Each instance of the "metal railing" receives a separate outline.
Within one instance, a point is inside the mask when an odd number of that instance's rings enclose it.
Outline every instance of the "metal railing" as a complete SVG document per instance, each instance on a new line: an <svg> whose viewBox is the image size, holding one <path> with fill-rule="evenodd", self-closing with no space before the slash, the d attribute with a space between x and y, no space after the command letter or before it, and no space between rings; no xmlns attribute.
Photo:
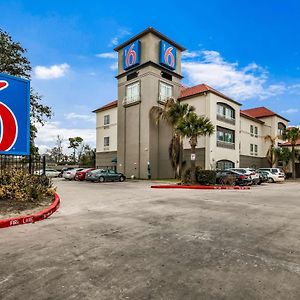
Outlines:
<svg viewBox="0 0 300 300"><path fill-rule="evenodd" d="M31 174L45 174L46 166L46 161L45 156L26 156L4 155L0 155L0 174L4 174L8 172L10 172L14 170L22 170Z"/></svg>
<svg viewBox="0 0 300 300"><path fill-rule="evenodd" d="M141 100L141 99L140 95L134 95L136 96L132 96L130 97L126 96L123 100L123 105L126 105L124 106L140 102Z"/></svg>

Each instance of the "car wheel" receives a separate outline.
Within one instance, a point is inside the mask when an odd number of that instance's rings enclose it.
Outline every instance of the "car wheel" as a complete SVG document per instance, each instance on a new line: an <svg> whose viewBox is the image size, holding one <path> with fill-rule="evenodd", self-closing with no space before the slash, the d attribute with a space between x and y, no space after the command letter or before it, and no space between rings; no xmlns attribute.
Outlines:
<svg viewBox="0 0 300 300"><path fill-rule="evenodd" d="M103 181L104 183L105 179L102 175L101 178L100 176L98 181L102 183Z"/></svg>
<svg viewBox="0 0 300 300"><path fill-rule="evenodd" d="M272 183L276 183L275 182L273 178L269 178L268 182Z"/></svg>
<svg viewBox="0 0 300 300"><path fill-rule="evenodd" d="M119 181L121 182L125 181L125 177L124 176L120 176Z"/></svg>

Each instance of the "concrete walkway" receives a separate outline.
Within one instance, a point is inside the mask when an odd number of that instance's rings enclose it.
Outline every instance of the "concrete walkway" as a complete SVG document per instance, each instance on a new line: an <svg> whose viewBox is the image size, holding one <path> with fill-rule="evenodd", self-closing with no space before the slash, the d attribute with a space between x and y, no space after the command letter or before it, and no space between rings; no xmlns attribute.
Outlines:
<svg viewBox="0 0 300 300"><path fill-rule="evenodd" d="M132 182L95 184L83 182L70 182L59 179L55 181L62 200L61 209L48 220L34 224L14 227L0 230L0 299L139 299L300 299L300 184L296 182L284 184L269 184L246 191L152 190L149 182Z"/></svg>

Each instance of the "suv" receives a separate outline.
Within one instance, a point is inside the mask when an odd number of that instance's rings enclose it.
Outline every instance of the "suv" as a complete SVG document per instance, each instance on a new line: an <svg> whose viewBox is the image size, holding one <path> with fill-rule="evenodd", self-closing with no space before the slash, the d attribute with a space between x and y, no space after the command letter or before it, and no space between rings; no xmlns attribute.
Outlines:
<svg viewBox="0 0 300 300"><path fill-rule="evenodd" d="M261 183L260 179L259 174L256 173L255 169L249 168L232 168L228 170L230 170L243 174L250 176L250 177L252 180L253 184L261 184Z"/></svg>
<svg viewBox="0 0 300 300"><path fill-rule="evenodd" d="M285 177L285 173L280 170L282 169L276 168L259 168L259 171L268 172L270 173L269 176L268 176L271 182L282 181L284 181ZM271 176L272 175L274 176Z"/></svg>

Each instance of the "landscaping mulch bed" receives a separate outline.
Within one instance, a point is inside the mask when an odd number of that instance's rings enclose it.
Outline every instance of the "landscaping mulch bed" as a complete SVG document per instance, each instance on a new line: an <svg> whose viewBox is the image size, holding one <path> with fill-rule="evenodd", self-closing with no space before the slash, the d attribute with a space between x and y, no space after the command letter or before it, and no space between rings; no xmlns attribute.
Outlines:
<svg viewBox="0 0 300 300"><path fill-rule="evenodd" d="M46 208L53 203L53 196L47 196L49 197L44 197L38 201L0 201L0 220L3 219L20 216L33 214L38 212Z"/></svg>

